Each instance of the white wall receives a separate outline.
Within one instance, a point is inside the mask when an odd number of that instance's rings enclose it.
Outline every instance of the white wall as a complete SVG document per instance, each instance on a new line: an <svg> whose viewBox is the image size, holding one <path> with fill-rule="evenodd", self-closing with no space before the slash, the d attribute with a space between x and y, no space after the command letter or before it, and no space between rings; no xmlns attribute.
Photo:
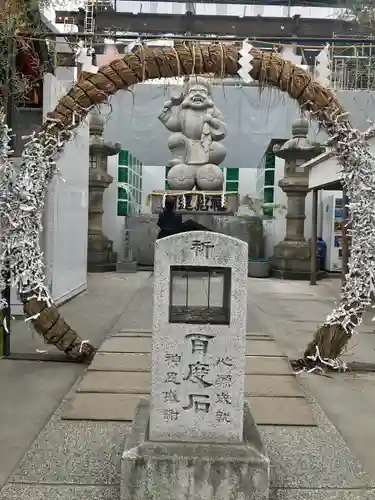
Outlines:
<svg viewBox="0 0 375 500"><path fill-rule="evenodd" d="M257 168L239 168L239 191L240 199L242 199L244 195L256 196L256 184Z"/></svg>
<svg viewBox="0 0 375 500"><path fill-rule="evenodd" d="M151 213L151 205L147 203L147 199L149 194L154 191L165 190L165 166L143 166L143 178L142 205L141 209L142 213Z"/></svg>
<svg viewBox="0 0 375 500"><path fill-rule="evenodd" d="M58 304L78 294L87 288L87 243L88 221L88 180L89 158L89 138L88 121L86 120L76 130L74 139L68 143L57 160L56 165L59 170L64 181L56 177L49 188L46 200L45 221L46 230L44 236L45 260L48 267L48 278L51 285L52 296ZM59 99L70 86L72 82L60 82L51 74L45 74L43 110L44 115L55 107Z"/></svg>

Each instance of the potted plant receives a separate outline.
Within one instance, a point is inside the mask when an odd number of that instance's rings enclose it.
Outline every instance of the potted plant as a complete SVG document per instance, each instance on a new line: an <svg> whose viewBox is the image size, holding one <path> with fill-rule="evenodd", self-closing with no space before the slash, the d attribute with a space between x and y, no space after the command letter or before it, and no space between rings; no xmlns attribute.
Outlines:
<svg viewBox="0 0 375 500"><path fill-rule="evenodd" d="M245 195L242 200L241 205L247 209L248 215L254 216L260 218L263 222L263 227L266 228L268 224L272 224L276 213L284 213L287 208L283 205L279 205L272 203L265 203L260 199L249 195ZM253 258L249 258L248 263L248 276L258 278L268 278L271 274L271 263L267 257L263 256L264 257Z"/></svg>

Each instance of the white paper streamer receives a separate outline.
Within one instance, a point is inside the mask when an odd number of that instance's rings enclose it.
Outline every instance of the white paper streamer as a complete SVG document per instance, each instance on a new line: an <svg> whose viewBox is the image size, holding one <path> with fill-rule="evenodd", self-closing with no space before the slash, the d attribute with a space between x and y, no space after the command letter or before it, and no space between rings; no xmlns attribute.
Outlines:
<svg viewBox="0 0 375 500"><path fill-rule="evenodd" d="M371 297L375 290L375 212L374 208L375 190L375 160L370 151L369 146L363 139L359 131L354 129L348 129L346 125L337 120L332 127L337 135L337 143L335 147L336 154L343 167L343 180L350 201L348 207L351 226L348 230L348 235L351 239L351 253L348 266L349 270L341 294L340 305L326 318L326 324L341 324L349 335L353 334L362 321L363 312L371 305Z"/></svg>
<svg viewBox="0 0 375 500"><path fill-rule="evenodd" d="M65 143L72 138L72 130L67 130L62 132L57 136L49 132L50 128L56 124L50 119L51 125L37 135L32 134L24 148L20 169L15 178L11 163L8 159L9 149L9 130L5 123L4 113L0 113L0 162L2 174L1 178L0 195L1 244L0 267L4 268L5 263L10 263L11 285L16 287L19 296L30 293L34 298L45 301L48 306L52 305L53 301L46 284L43 256L40 247L40 234L42 230L42 223L45 195L49 182L56 171L55 159ZM4 289L5 283L0 277L0 289ZM6 303L3 299L0 304L1 309L5 307ZM30 319L37 319L37 315Z"/></svg>
<svg viewBox="0 0 375 500"><path fill-rule="evenodd" d="M345 362L340 359L333 360L328 358L322 358L319 349L317 345L315 355L311 356L307 356L307 360L316 364L313 367L308 369L304 368L294 373L297 375L304 372L307 373L312 373L318 371L324 372L323 366L328 367L333 370L338 371L345 372L348 368Z"/></svg>
<svg viewBox="0 0 375 500"><path fill-rule="evenodd" d="M221 208L224 208L225 206L225 194L224 189L221 195Z"/></svg>
<svg viewBox="0 0 375 500"><path fill-rule="evenodd" d="M315 80L325 86L329 87L330 83L331 69L331 63L329 49L329 44L327 44L322 50L315 58Z"/></svg>
<svg viewBox="0 0 375 500"><path fill-rule="evenodd" d="M341 290L340 302L333 312L327 316L323 326L341 326L349 338L355 333L362 321L364 312L371 306L375 290L375 212L374 208L375 192L375 160L365 139L366 135L353 128L345 121L346 115L342 117L338 115L335 121L321 122L331 137L335 137L333 148L337 157L343 168L343 183L350 201L348 205L349 216L347 234L351 239L351 248L347 274ZM322 359L318 349L315 357L310 360L337 370L343 369L343 364L340 360Z"/></svg>
<svg viewBox="0 0 375 500"><path fill-rule="evenodd" d="M240 68L237 72L244 82L248 83L254 80L250 75L250 72L252 68L251 60L252 62L253 58L250 52L252 50L253 46L249 43L247 39L242 42L242 47L239 52L241 56L238 61Z"/></svg>
<svg viewBox="0 0 375 500"><path fill-rule="evenodd" d="M14 225L12 218L8 211L9 206L12 196L16 193L14 185L16 178L12 163L9 159L9 156L12 152L9 145L10 139L10 130L6 123L6 114L0 109L0 239L0 293L4 291L7 284L4 276L1 271L4 271L4 264L9 265L9 256L10 258L9 247L3 241L3 236L9 226ZM0 310L8 306L6 300L0 295ZM5 319L4 320L4 328L9 334Z"/></svg>

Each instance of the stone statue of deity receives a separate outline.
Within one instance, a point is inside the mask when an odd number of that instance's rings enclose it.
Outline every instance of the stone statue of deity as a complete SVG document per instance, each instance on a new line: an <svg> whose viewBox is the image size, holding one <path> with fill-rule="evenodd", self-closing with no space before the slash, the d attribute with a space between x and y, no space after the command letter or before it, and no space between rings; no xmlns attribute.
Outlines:
<svg viewBox="0 0 375 500"><path fill-rule="evenodd" d="M205 79L198 77L192 77L185 85L180 97L172 98L164 104L164 108L158 118L169 131L173 132L168 141L168 146L173 156L167 166L171 167L167 178L170 189L188 191L195 187L199 190L210 191L217 191L222 190L224 179L223 171L218 167L226 157L226 147L220 143L226 136L226 125L219 110L215 107L212 97L212 88Z"/></svg>

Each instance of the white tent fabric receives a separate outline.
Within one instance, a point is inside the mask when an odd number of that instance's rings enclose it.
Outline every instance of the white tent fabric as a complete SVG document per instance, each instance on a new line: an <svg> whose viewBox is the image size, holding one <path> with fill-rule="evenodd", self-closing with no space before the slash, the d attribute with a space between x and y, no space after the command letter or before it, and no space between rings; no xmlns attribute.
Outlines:
<svg viewBox="0 0 375 500"><path fill-rule="evenodd" d="M257 87L234 87L214 86L213 91L215 104L221 111L227 123L228 133L224 143L227 149L227 158L222 165L231 168L256 168L260 161L271 139L288 139L291 135L291 127L293 120L299 116L299 111L295 103L286 94L274 89L264 89L261 93ZM111 98L108 117L105 128L105 136L113 142L120 142L123 149L128 149L146 165L166 165L171 156L166 143L169 133L157 118L170 94L178 95L181 88L163 85L143 84L135 86L131 91L121 91ZM337 93L341 102L350 112L353 125L362 130L367 130L370 120L375 121L375 92L363 91L342 91ZM323 132L318 133L316 124L312 123L310 134L311 140L326 140Z"/></svg>

